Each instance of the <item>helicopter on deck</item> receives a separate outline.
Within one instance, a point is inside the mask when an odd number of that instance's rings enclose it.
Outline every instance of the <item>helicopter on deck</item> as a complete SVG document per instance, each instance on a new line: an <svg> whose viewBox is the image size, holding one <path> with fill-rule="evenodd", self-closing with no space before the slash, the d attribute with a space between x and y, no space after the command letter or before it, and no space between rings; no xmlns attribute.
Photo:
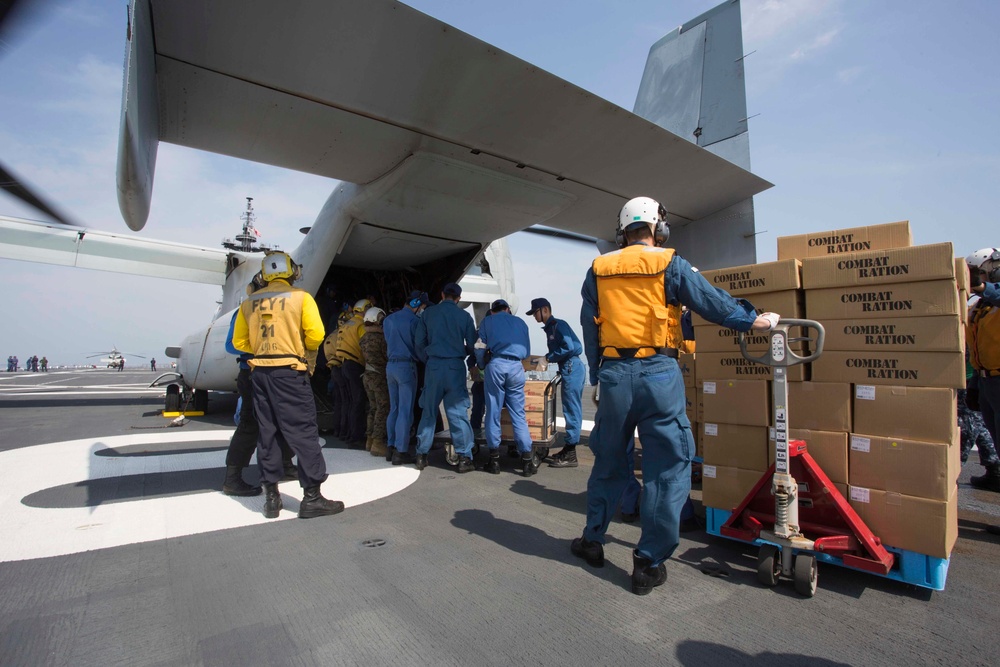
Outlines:
<svg viewBox="0 0 1000 667"><path fill-rule="evenodd" d="M117 368L122 365L126 354L131 357L146 358L142 355L120 352L114 345L111 351L99 352L93 355L89 355L87 358L92 358L103 357L100 361L107 364L106 368Z"/></svg>

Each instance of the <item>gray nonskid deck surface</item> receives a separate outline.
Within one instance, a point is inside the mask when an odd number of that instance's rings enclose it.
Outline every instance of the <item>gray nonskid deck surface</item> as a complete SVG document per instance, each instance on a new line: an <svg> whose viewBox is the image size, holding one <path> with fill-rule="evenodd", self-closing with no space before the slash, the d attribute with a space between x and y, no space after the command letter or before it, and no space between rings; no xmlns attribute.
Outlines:
<svg viewBox="0 0 1000 667"><path fill-rule="evenodd" d="M438 451L417 481L397 494L351 508L336 517L282 521L49 558L0 563L0 665L383 665L770 664L954 664L995 664L1000 643L995 632L1000 541L982 530L985 521L995 521L1000 495L969 490L966 479L980 467L968 463L961 482L960 538L952 560L946 592L933 593L833 566L820 565L820 592L810 601L797 596L788 582L767 590L756 582L756 550L700 533L685 537L668 567L668 584L643 598L628 591L632 550L639 528L614 521L609 532L606 568L591 569L569 555L569 540L581 533L591 456L581 448L582 465L575 469L543 469L536 477L522 479L505 457L502 475L455 474ZM74 438L127 433L135 426L161 427L166 420L152 414L160 402L139 395L130 401L89 399L85 406L10 396L0 386L0 450ZM231 397L212 397L217 412L182 429L230 428ZM151 374L101 375L100 382L135 382ZM701 569L719 565L729 576L709 577ZM0 470L1 476L44 472ZM386 544L372 548L361 543L377 538ZM224 453L218 450L220 483Z"/></svg>

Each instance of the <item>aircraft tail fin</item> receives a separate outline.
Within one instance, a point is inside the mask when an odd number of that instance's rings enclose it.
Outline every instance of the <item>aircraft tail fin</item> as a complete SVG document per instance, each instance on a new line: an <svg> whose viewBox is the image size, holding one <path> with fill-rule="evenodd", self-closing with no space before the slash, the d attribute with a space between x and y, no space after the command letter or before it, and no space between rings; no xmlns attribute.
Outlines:
<svg viewBox="0 0 1000 667"><path fill-rule="evenodd" d="M728 0L672 31L651 47L633 111L638 115L746 170L750 171L750 160L740 4L739 0ZM704 218L686 223L672 223L672 239L686 257L701 268L747 264L756 262L755 234L752 199L748 199ZM705 226L712 226L712 235L705 234ZM718 239L726 240L726 246L719 248Z"/></svg>

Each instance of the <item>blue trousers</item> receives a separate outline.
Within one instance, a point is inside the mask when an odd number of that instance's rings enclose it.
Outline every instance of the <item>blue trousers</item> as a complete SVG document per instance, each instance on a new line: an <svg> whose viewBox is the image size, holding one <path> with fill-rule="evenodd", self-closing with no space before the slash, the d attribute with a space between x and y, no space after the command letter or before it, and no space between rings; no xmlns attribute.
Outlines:
<svg viewBox="0 0 1000 667"><path fill-rule="evenodd" d="M288 367L256 367L251 374L254 408L259 426L257 446L257 456L263 482L276 484L284 474L284 466L280 443L285 442L295 454L298 466L298 478L303 489L319 485L327 479L327 468L319 442L315 403L308 373L294 370Z"/></svg>
<svg viewBox="0 0 1000 667"><path fill-rule="evenodd" d="M640 359L605 360L599 372L601 399L589 443L595 459L588 485L587 523L583 535L588 540L604 543L606 531L630 479L628 445L637 426L643 445L643 469L644 489L641 502L641 537L635 551L656 566L668 559L678 545L680 514L690 492L690 464L696 450L686 412L683 382L676 360L661 355Z"/></svg>
<svg viewBox="0 0 1000 667"><path fill-rule="evenodd" d="M498 450L501 440L501 427L500 423L501 409L506 407L510 415L518 451L523 454L532 451L532 443L525 416L525 398L524 394L525 374L521 361L494 357L486 367L484 383L486 398L486 434L487 444L490 450Z"/></svg>
<svg viewBox="0 0 1000 667"><path fill-rule="evenodd" d="M468 416L470 403L466 381L467 368L464 359L460 358L451 359L430 357L426 365L423 391L420 399L422 411L417 433L417 454L423 455L429 451L433 442L438 406L443 402L453 443L457 454L471 458L473 435Z"/></svg>
<svg viewBox="0 0 1000 667"><path fill-rule="evenodd" d="M562 378L561 389L561 397L563 413L566 424L565 429L565 445L575 445L579 443L583 412L582 411L582 394L585 383L585 373L583 364L578 356L560 363L560 374Z"/></svg>
<svg viewBox="0 0 1000 667"><path fill-rule="evenodd" d="M629 440L626 451L629 473L629 477L621 498L621 512L629 514L635 514L639 508L639 500L642 487L634 473L635 465L635 442L634 437Z"/></svg>
<svg viewBox="0 0 1000 667"><path fill-rule="evenodd" d="M406 453L409 448L410 433L413 417L413 406L417 390L417 371L415 362L395 361L389 361L386 366L386 376L389 390L390 408L386 426L387 434L387 443L390 448L394 448L401 453Z"/></svg>

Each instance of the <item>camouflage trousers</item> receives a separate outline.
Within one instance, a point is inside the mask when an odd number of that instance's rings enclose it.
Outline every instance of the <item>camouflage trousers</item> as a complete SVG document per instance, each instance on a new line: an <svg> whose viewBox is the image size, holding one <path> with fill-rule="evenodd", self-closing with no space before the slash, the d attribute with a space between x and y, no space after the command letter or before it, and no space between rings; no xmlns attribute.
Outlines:
<svg viewBox="0 0 1000 667"><path fill-rule="evenodd" d="M388 386L385 374L374 372L365 372L362 379L368 398L367 425L367 435L379 442L385 443L387 439L387 432L386 427L390 406Z"/></svg>
<svg viewBox="0 0 1000 667"><path fill-rule="evenodd" d="M971 410L965 404L965 390L958 390L958 422L961 433L961 459L963 463L967 460L973 446L978 448L980 463L987 467L1000 465L1000 461L993 441L984 423L980 412Z"/></svg>

